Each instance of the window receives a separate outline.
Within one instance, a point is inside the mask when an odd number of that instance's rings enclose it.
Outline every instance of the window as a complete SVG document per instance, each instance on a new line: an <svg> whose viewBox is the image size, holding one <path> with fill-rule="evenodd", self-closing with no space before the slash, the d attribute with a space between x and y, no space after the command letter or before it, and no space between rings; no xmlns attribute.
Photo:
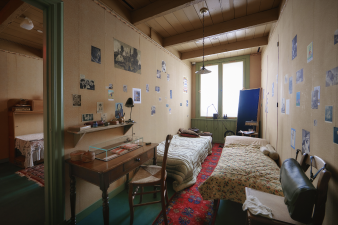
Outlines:
<svg viewBox="0 0 338 225"><path fill-rule="evenodd" d="M237 117L239 97L239 92L244 88L248 89L250 81L249 67L250 63L250 55L242 56L216 60L205 62L207 69L211 71L211 73L207 74L196 75L196 117L213 117L213 114L218 112L219 118L225 114L229 117ZM202 62L200 63L196 63L196 70L202 68Z"/></svg>

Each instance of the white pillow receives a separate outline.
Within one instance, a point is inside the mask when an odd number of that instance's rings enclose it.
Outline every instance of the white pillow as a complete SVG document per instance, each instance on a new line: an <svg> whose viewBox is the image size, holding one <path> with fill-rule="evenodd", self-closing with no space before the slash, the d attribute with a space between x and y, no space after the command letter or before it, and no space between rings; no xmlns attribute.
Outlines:
<svg viewBox="0 0 338 225"><path fill-rule="evenodd" d="M272 145L268 144L266 146L269 151L269 157L274 160L278 160L279 159L279 155L275 150Z"/></svg>
<svg viewBox="0 0 338 225"><path fill-rule="evenodd" d="M270 151L268 150L266 146L262 146L261 148L260 146L260 149L264 155L269 156Z"/></svg>
<svg viewBox="0 0 338 225"><path fill-rule="evenodd" d="M262 146L266 146L268 143L268 141L266 139L256 138L244 136L238 136L232 135L234 136L229 136L225 137L225 144L249 144L247 145L253 144Z"/></svg>

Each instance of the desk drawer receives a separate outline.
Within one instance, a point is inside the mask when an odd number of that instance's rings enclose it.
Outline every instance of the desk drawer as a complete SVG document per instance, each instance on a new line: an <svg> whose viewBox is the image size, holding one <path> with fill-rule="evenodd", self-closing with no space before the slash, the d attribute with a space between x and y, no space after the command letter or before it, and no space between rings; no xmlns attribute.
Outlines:
<svg viewBox="0 0 338 225"><path fill-rule="evenodd" d="M152 159L154 156L154 151L153 149L151 150L146 152L136 157L125 163L124 164L124 171L127 172L128 172L132 170L141 165L150 159Z"/></svg>

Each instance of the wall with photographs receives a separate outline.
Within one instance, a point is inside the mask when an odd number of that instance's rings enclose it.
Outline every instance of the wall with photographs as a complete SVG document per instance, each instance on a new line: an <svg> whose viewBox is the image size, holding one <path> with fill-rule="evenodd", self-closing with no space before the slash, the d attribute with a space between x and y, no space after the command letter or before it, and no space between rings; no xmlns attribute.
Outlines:
<svg viewBox="0 0 338 225"><path fill-rule="evenodd" d="M66 131L71 126L83 124L82 114L92 114L94 120L100 120L102 115L97 112L97 102L103 102L103 113L107 113L107 119L111 120L115 115L115 103L122 103L125 116L128 120L130 116L130 109L123 106L132 95L132 88L141 89L141 103L133 108L131 117L136 123L133 130L136 136L140 136L149 142L159 142L164 141L167 134L175 134L180 127L188 128L190 124L191 112L191 68L149 38L139 33L137 29L117 16L110 13L93 1L89 0L66 0L64 4L64 127ZM65 155L67 159L70 153L79 149L88 150L90 145L106 141L123 134L122 128L98 132L87 133L74 149L72 134L65 132ZM101 191L97 187L78 178L77 183L77 198L76 213L80 212L95 202L101 199ZM66 219L70 219L68 167L66 165ZM139 61L134 61L137 57L132 58L135 54L134 50L125 51L129 45L139 51L141 55ZM94 86L85 87L80 85L80 78L87 80L94 81ZM110 185L109 192L124 183L125 177ZM114 50L114 40L125 43L123 55L120 47ZM133 63L125 70L121 68L128 55ZM187 82L188 93L183 93L183 77L187 77ZM73 102L73 94L81 96L81 106L77 106L79 102ZM108 92L114 90L113 101L109 100ZM162 72L162 61L166 62L166 72ZM161 78L157 78L157 70L160 70ZM161 87L159 92L155 92L155 86ZM152 106L156 107L155 114L152 115ZM94 47L93 62L91 58L92 49ZM170 90L172 90L172 98L170 98ZM149 92L145 91L148 84ZM113 89L108 89L111 83ZM127 134L131 135L131 129ZM169 81L166 75L169 74ZM140 64L140 69L136 66Z"/></svg>
<svg viewBox="0 0 338 225"><path fill-rule="evenodd" d="M0 131L0 141L1 145L0 152L0 161L5 161L9 158L8 127L8 114L7 101L10 99L18 99L22 98L31 99L43 99L43 62L42 58L36 57L34 55L34 51L30 51L29 47L26 47L5 41L0 40L0 75L1 79L0 84L0 116L2 123ZM33 131L34 133L43 132L43 116L42 115L23 115L17 116L16 133L18 135L28 134L32 132L32 121L34 126ZM16 52L21 52L20 54Z"/></svg>
<svg viewBox="0 0 338 225"><path fill-rule="evenodd" d="M261 77L264 90L264 97L261 112L262 130L263 138L268 139L281 156L281 162L290 157L295 158L295 149L300 149L313 155L317 155L327 162L327 168L332 174L329 187L324 224L338 224L337 208L338 204L338 146L333 137L338 135L334 128L338 126L337 100L338 92L338 4L337 0L329 0L324 2L303 0L301 1L286 1L279 20L269 40L269 44L262 52L262 72ZM276 106L278 101L278 109Z"/></svg>

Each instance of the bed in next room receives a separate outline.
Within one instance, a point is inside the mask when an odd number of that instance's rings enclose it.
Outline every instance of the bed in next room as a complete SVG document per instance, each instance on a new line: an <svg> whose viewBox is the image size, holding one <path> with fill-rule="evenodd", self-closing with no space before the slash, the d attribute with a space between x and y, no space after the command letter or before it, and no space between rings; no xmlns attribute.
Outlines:
<svg viewBox="0 0 338 225"><path fill-rule="evenodd" d="M17 136L15 138L15 153L16 157L20 156L21 155L25 157L24 166L25 168L34 166L34 162L42 160L44 157L44 134L42 133L35 133L37 134L32 134Z"/></svg>
<svg viewBox="0 0 338 225"><path fill-rule="evenodd" d="M227 136L222 153L217 166L211 175L200 185L198 189L204 200L219 200L217 199L229 200L243 204L246 198L245 193L245 187L247 187L265 192L271 193L276 195L283 196L282 188L279 180L280 174L280 170L275 161L268 156L264 155L260 148L267 145L268 143L265 139L233 136Z"/></svg>
<svg viewBox="0 0 338 225"><path fill-rule="evenodd" d="M205 159L212 151L212 137L208 136L198 136L197 138L189 137L183 137L179 135L174 135L171 142L168 153L167 160L166 170L169 177L171 177L175 180L173 183L173 187L175 191L179 191L196 183L197 176L201 170L202 166L201 165ZM157 148L157 164L162 165L163 156L164 152L164 142L161 142Z"/></svg>

